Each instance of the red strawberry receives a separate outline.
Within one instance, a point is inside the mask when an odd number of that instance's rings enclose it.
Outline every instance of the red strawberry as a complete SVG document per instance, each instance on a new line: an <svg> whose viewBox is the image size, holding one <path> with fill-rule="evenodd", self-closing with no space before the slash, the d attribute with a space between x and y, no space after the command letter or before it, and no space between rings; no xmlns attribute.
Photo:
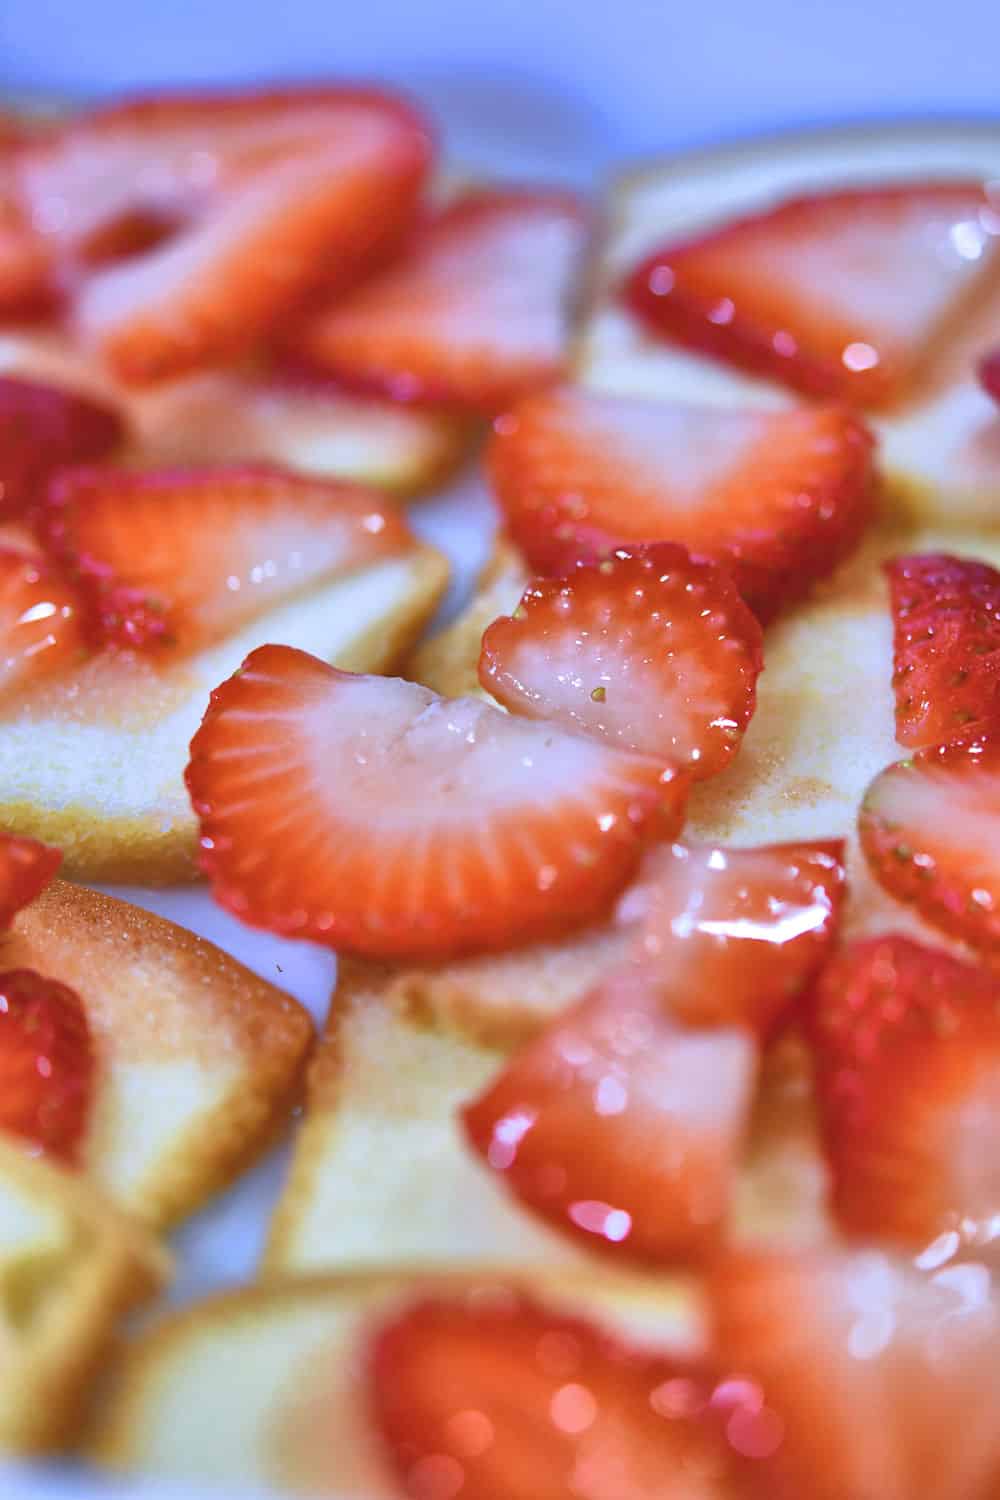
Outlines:
<svg viewBox="0 0 1000 1500"><path fill-rule="evenodd" d="M644 838L680 825L686 781L648 758L618 752L543 724L531 724L473 699L445 700L413 683L341 672L291 648L268 646L251 653L240 672L216 690L192 746L186 781L201 824L202 863L219 901L250 924L374 956L444 958L463 952L505 947L553 936L602 916L633 872Z"/></svg>
<svg viewBox="0 0 1000 1500"><path fill-rule="evenodd" d="M213 640L291 596L308 591L330 576L369 564L403 550L411 538L405 523L375 494L355 486L262 466L146 471L95 468L68 471L53 483L39 526L43 542L80 581L92 604L97 637L134 647L163 637L190 646Z"/></svg>
<svg viewBox="0 0 1000 1500"><path fill-rule="evenodd" d="M346 286L397 244L411 224L431 156L427 128L418 113L392 97L358 89L287 89L261 93L168 96L135 101L78 118L51 140L27 152L21 179L36 222L77 262L130 253L129 261L94 268L78 292L75 311L82 330L99 344L123 379L140 382L162 379L236 355L270 332L315 285Z"/></svg>
<svg viewBox="0 0 1000 1500"><path fill-rule="evenodd" d="M731 1403L697 1367L645 1349L630 1348L597 1325L542 1307L511 1287L493 1286L459 1297L422 1300L404 1308L376 1332L370 1356L374 1418L406 1493L415 1500L613 1500L734 1500L743 1493L743 1465L733 1447L750 1450L768 1422L748 1406ZM720 1409L728 1403L729 1443L718 1430Z"/></svg>
<svg viewBox="0 0 1000 1500"><path fill-rule="evenodd" d="M741 593L760 616L802 595L853 549L869 519L872 507L872 437L848 411L833 407L776 412L738 411L622 398L565 387L526 399L496 422L487 458L492 482L516 541L540 572L564 571L579 558L604 554L619 542L678 541L697 555L731 565Z"/></svg>
<svg viewBox="0 0 1000 1500"><path fill-rule="evenodd" d="M61 467L104 457L123 440L125 429L120 415L110 408L81 394L19 378L0 376L0 518L20 515L42 499L49 477Z"/></svg>
<svg viewBox="0 0 1000 1500"><path fill-rule="evenodd" d="M1000 1314L983 1265L952 1266L929 1276L874 1250L765 1254L721 1257L709 1275L709 1294L715 1323L715 1355L771 1408L784 1433L771 1459L761 1466L762 1496L775 1500L994 1500L1000 1463L1000 1432L996 1420L996 1377L1000 1362Z"/></svg>
<svg viewBox="0 0 1000 1500"><path fill-rule="evenodd" d="M0 548L0 696L7 697L23 689L28 683L71 664L79 658L84 644L77 598L70 586L49 572L43 559L11 548Z"/></svg>
<svg viewBox="0 0 1000 1500"><path fill-rule="evenodd" d="M930 356L936 339L970 291L997 266L998 200L991 186L974 182L919 183L831 192L790 200L769 211L711 230L700 238L659 248L629 276L626 289L630 304L652 330L671 339L812 395L840 398L861 406L886 407L904 398Z"/></svg>
<svg viewBox="0 0 1000 1500"><path fill-rule="evenodd" d="M567 193L507 190L472 193L442 210L422 231L402 265L390 268L346 301L311 314L291 342L300 354L352 385L378 390L398 400L443 402L493 410L523 392L556 379L565 367L568 338L568 303L584 246L587 222L581 202Z"/></svg>
<svg viewBox="0 0 1000 1500"><path fill-rule="evenodd" d="M944 1260L966 1239L990 1241L1000 1220L1000 981L988 972L898 936L858 943L840 953L824 971L809 1006L808 1029L813 1043L825 1143L832 1179L833 1204L841 1225L850 1233L896 1241L919 1250L937 1240Z"/></svg>
<svg viewBox="0 0 1000 1500"><path fill-rule="evenodd" d="M911 747L939 744L1000 723L1000 573L986 563L944 555L930 554L898 557L887 564L894 626L894 677L897 741Z"/></svg>
<svg viewBox="0 0 1000 1500"><path fill-rule="evenodd" d="M925 919L946 932L988 952L1000 952L1000 736L993 734L923 749L911 759L894 764L878 775L867 790L858 820L862 848L877 879L897 899L914 904Z"/></svg>
<svg viewBox="0 0 1000 1500"><path fill-rule="evenodd" d="M710 564L693 562L683 548L663 543L639 553L621 551L601 564L581 567L562 581L540 580L529 586L512 617L500 617L484 634L478 673L483 686L514 713L561 723L619 747L643 751L684 768L694 779L709 777L723 770L738 749L755 705L756 680L763 664L761 628L738 594L728 574Z"/></svg>
<svg viewBox="0 0 1000 1500"><path fill-rule="evenodd" d="M0 929L7 929L18 911L35 899L51 882L61 862L61 851L31 839L0 833Z"/></svg>
<svg viewBox="0 0 1000 1500"><path fill-rule="evenodd" d="M94 1075L94 1058L86 1014L74 990L29 970L15 970L0 974L0 1130L24 1137L42 1150L70 1164L75 1163L86 1126Z"/></svg>
<svg viewBox="0 0 1000 1500"><path fill-rule="evenodd" d="M981 361L979 368L979 377L983 388L1000 403L1000 349L997 349Z"/></svg>

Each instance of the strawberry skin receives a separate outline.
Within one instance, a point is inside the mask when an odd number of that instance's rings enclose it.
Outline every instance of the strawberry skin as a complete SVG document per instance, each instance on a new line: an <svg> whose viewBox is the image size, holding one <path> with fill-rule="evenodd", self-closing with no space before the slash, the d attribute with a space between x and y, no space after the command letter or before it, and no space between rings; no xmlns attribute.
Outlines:
<svg viewBox="0 0 1000 1500"><path fill-rule="evenodd" d="M1000 952L1000 737L993 732L921 750L910 759L893 764L877 776L866 792L858 820L861 844L871 869L884 888L897 899L914 905L927 922L987 953Z"/></svg>
<svg viewBox="0 0 1000 1500"><path fill-rule="evenodd" d="M652 332L809 395L841 399L860 407L885 408L905 398L931 355L936 338L974 286L987 277L997 261L997 202L981 181L906 185L833 192L793 199L768 212L733 222L691 241L658 249L630 274L624 291L630 305Z"/></svg>
<svg viewBox="0 0 1000 1500"><path fill-rule="evenodd" d="M186 781L201 825L202 864L218 900L248 923L375 957L447 958L459 953L508 947L558 935L604 914L633 872L645 839L671 836L682 820L687 781L649 758L611 750L544 724L530 724L473 699L445 700L413 683L341 672L291 647L267 646L252 653L236 675L216 690L192 746Z"/></svg>
<svg viewBox="0 0 1000 1500"><path fill-rule="evenodd" d="M39 678L71 666L81 658L85 645L79 601L70 586L51 572L43 557L6 547L0 547L0 696L9 697Z"/></svg>
<svg viewBox="0 0 1000 1500"><path fill-rule="evenodd" d="M16 913L36 898L49 884L56 874L62 859L61 851L31 839L0 833L0 930L9 927Z"/></svg>
<svg viewBox="0 0 1000 1500"><path fill-rule="evenodd" d="M20 516L42 501L49 478L61 467L104 458L123 440L126 431L120 415L111 408L80 394L15 377L0 376L0 519Z"/></svg>
<svg viewBox="0 0 1000 1500"><path fill-rule="evenodd" d="M564 573L578 560L603 556L620 544L668 540L684 545L698 558L721 562L731 569L742 596L759 617L766 618L805 593L853 550L872 515L872 438L866 427L846 409L827 407L777 412L737 411L631 399L564 387L527 398L495 422L487 457L490 478L514 539L540 573Z"/></svg>
<svg viewBox="0 0 1000 1500"><path fill-rule="evenodd" d="M1000 572L983 562L937 554L898 557L886 564L894 626L894 686L896 698L896 738L902 744L913 748L943 743L1000 724Z"/></svg>
<svg viewBox="0 0 1000 1500"><path fill-rule="evenodd" d="M87 1018L78 995L68 987L29 970L12 970L0 975L0 1129L27 1139L33 1146L69 1164L75 1164L86 1127L94 1074L94 1057Z"/></svg>
<svg viewBox="0 0 1000 1500"><path fill-rule="evenodd" d="M641 552L620 551L602 563L578 568L564 580L536 580L526 591L513 616L497 619L484 634L478 674L482 685L512 712L556 722L621 748L641 751L683 768L694 779L708 778L724 769L738 749L756 702L756 680L763 665L762 630L723 569L693 561L682 547L660 543Z"/></svg>
<svg viewBox="0 0 1000 1500"><path fill-rule="evenodd" d="M1000 403L1000 348L983 359L979 367L979 377L984 390Z"/></svg>

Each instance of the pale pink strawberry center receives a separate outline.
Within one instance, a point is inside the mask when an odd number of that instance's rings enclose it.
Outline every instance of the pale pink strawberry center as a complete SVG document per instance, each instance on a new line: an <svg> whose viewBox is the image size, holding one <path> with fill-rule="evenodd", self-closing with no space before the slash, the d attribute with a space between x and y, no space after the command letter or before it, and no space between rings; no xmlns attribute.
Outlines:
<svg viewBox="0 0 1000 1500"><path fill-rule="evenodd" d="M988 915L1000 910L1000 772L991 768L957 771L924 763L909 770L903 764L882 776L871 796L870 810L885 822L889 836L898 833L899 859L911 860L930 877L941 871L950 880L958 880L969 890L972 907Z"/></svg>

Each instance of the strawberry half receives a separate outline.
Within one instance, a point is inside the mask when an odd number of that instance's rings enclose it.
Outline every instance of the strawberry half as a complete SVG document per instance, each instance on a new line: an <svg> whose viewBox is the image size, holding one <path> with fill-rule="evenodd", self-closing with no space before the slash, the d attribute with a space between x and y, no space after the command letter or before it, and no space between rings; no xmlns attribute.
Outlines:
<svg viewBox="0 0 1000 1500"><path fill-rule="evenodd" d="M20 180L34 220L82 278L75 300L76 321L127 381L148 382L226 360L267 335L316 285L346 287L397 245L412 223L432 153L423 117L397 99L371 90L305 88L241 94L169 95L126 103L79 117L48 141L24 152Z"/></svg>
<svg viewBox="0 0 1000 1500"><path fill-rule="evenodd" d="M587 221L582 202L569 194L543 191L496 190L468 194L439 212L417 236L401 266L390 268L346 301L311 314L291 341L298 353L349 384L382 392L397 400L440 402L492 411L523 392L554 380L564 371L569 333L569 301L585 243Z"/></svg>
<svg viewBox="0 0 1000 1500"><path fill-rule="evenodd" d="M937 1241L944 1260L965 1241L988 1243L1000 1216L1000 983L994 975L899 936L858 943L840 953L825 969L809 1005L807 1029L814 1048L818 1095L835 1212L846 1231L922 1249Z"/></svg>
<svg viewBox="0 0 1000 1500"><path fill-rule="evenodd" d="M992 395L996 401L1000 402L1000 348L983 359L979 367L979 376L981 384L988 394Z"/></svg>
<svg viewBox="0 0 1000 1500"><path fill-rule="evenodd" d="M221 903L249 923L372 956L446 958L459 953L509 947L555 936L603 915L634 871L644 839L676 829L682 819L686 781L649 758L615 751L547 725L530 723L473 699L446 700L413 683L341 672L296 649L268 645L252 653L237 674L216 690L192 746L186 781L201 825L202 865Z"/></svg>
<svg viewBox="0 0 1000 1500"><path fill-rule="evenodd" d="M643 1349L632 1349L597 1325L543 1307L513 1288L489 1285L463 1298L421 1300L405 1308L375 1332L371 1347L370 1376L375 1422L407 1495L419 1500L465 1497L474 1500L723 1500L743 1495L741 1459L721 1433L716 1411L726 1397L698 1367ZM735 1429L757 1427L750 1410L741 1408Z"/></svg>
<svg viewBox="0 0 1000 1500"><path fill-rule="evenodd" d="M910 748L938 744L1000 724L1000 572L985 563L944 555L930 554L896 558L884 566L889 580L894 629L894 686L896 698L896 738Z"/></svg>
<svg viewBox="0 0 1000 1500"><path fill-rule="evenodd" d="M43 500L47 482L57 470L68 465L100 459L112 451L126 436L122 417L110 407L77 393L15 377L0 376L0 518L18 517Z"/></svg>
<svg viewBox="0 0 1000 1500"><path fill-rule="evenodd" d="M543 572L565 572L578 559L603 555L620 543L671 540L732 569L741 594L759 616L769 616L831 572L857 543L872 513L872 437L862 423L847 411L833 406L777 412L742 411L635 400L566 387L529 397L496 421L488 455L490 477L512 533L533 566Z"/></svg>
<svg viewBox="0 0 1000 1500"><path fill-rule="evenodd" d="M0 697L9 697L37 679L75 663L81 655L85 645L77 596L68 584L50 572L43 558L12 548L0 547Z"/></svg>
<svg viewBox="0 0 1000 1500"><path fill-rule="evenodd" d="M0 929L7 929L18 911L35 899L49 884L56 874L62 859L61 851L29 838L23 838L8 834L0 834Z"/></svg>
<svg viewBox="0 0 1000 1500"><path fill-rule="evenodd" d="M984 1266L949 1267L930 1276L873 1250L765 1254L721 1257L711 1270L708 1287L713 1316L715 1356L773 1410L781 1437L771 1458L760 1465L761 1494L769 1500L926 1500L994 1500L1000 1463L1000 1433L996 1420L995 1378L1000 1358L1000 1314Z"/></svg>
<svg viewBox="0 0 1000 1500"><path fill-rule="evenodd" d="M265 611L335 575L376 562L404 549L411 538L405 522L376 495L359 487L262 466L144 471L96 468L67 471L54 481L38 525L41 541L79 583L90 603L96 639L134 647L165 639L188 648L213 641Z"/></svg>
<svg viewBox="0 0 1000 1500"><path fill-rule="evenodd" d="M953 936L992 953L1000 952L1000 737L993 734L924 749L908 760L896 763L878 775L866 792L858 821L862 847L875 876L890 894L915 906L927 921Z"/></svg>
<svg viewBox="0 0 1000 1500"><path fill-rule="evenodd" d="M15 970L0 974L0 1129L27 1139L35 1147L70 1164L75 1164L86 1126L94 1075L94 1059L87 1016L74 990L29 970Z"/></svg>
<svg viewBox="0 0 1000 1500"><path fill-rule="evenodd" d="M696 780L722 771L738 749L755 706L757 677L763 665L762 630L723 569L692 561L683 548L661 543L640 553L622 550L600 564L580 567L562 581L538 580L528 587L513 615L496 620L484 633L478 673L483 686L514 713L556 722L622 748L642 751L682 767Z"/></svg>
<svg viewBox="0 0 1000 1500"><path fill-rule="evenodd" d="M653 332L813 396L835 397L863 407L885 408L905 397L928 361L937 340L972 293L996 268L1000 238L999 201L993 185L973 182L915 183L826 193L793 199L770 211L733 222L696 239L658 249L629 276L625 292L632 307Z"/></svg>

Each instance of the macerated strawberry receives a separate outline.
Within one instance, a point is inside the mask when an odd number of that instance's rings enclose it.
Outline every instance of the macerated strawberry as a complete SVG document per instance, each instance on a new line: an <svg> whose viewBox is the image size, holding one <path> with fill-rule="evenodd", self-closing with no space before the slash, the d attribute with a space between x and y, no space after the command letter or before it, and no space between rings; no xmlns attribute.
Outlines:
<svg viewBox="0 0 1000 1500"><path fill-rule="evenodd" d="M65 986L29 970L13 970L0 974L0 1129L24 1138L43 1151L71 1164L76 1162L86 1127L94 1073L94 1057L87 1018L77 993Z"/></svg>
<svg viewBox="0 0 1000 1500"><path fill-rule="evenodd" d="M50 572L44 558L0 546L0 696L8 697L41 677L70 665L80 658L85 645L80 606L75 592L64 580Z"/></svg>
<svg viewBox="0 0 1000 1500"><path fill-rule="evenodd" d="M251 653L238 673L216 690L192 746L186 781L201 825L202 865L220 902L250 924L374 956L441 958L553 937L603 915L634 871L644 840L676 830L683 816L687 780L648 757L616 751L545 724L529 723L474 699L448 700L407 681L344 673L292 648L268 646Z"/></svg>
<svg viewBox="0 0 1000 1500"><path fill-rule="evenodd" d="M747 1401L731 1403L726 1417L734 1435L727 1442L717 1411L729 1398L696 1364L627 1345L597 1325L530 1301L519 1288L492 1284L462 1297L425 1298L405 1307L375 1331L371 1346L370 1375L374 1419L407 1495L419 1500L461 1495L476 1500L690 1500L735 1500L741 1496L754 1436L765 1426Z"/></svg>
<svg viewBox="0 0 1000 1500"><path fill-rule="evenodd" d="M270 333L316 285L345 288L400 242L413 221L432 154L424 118L399 99L373 90L345 88L292 88L248 93L168 95L105 108L76 118L48 141L22 152L21 184L34 219L82 279L75 300L76 321L84 334L97 343L122 378L139 383L162 379L236 355Z"/></svg>
<svg viewBox="0 0 1000 1500"><path fill-rule="evenodd" d="M766 212L713 229L699 238L659 248L629 275L625 291L631 305L651 331L814 396L832 397L880 409L906 397L933 351L936 340L974 288L992 272L998 260L997 197L992 185L970 182L916 183L833 191L792 199Z"/></svg>
<svg viewBox="0 0 1000 1500"><path fill-rule="evenodd" d="M17 171L18 158L22 137L16 122L6 117L0 125L0 314L13 317L27 316L49 310L54 299L54 290L50 248L33 226L20 194Z"/></svg>
<svg viewBox="0 0 1000 1500"><path fill-rule="evenodd" d="M513 615L496 620L484 633L479 668L481 684L514 713L560 723L618 747L643 751L683 768L694 780L709 777L724 769L738 749L756 703L756 680L763 665L762 630L723 569L693 561L682 547L660 543L641 551L622 550L600 564L579 567L562 580L537 580L529 586Z"/></svg>
<svg viewBox="0 0 1000 1500"><path fill-rule="evenodd" d="M733 1254L719 1258L711 1268L707 1286L714 1325L713 1356L723 1370L729 1369L775 1413L774 1454L760 1465L761 1495L770 1500L928 1500L994 1500L1000 1463L1000 1432L996 1420L995 1380L1000 1358L1000 1312L983 1265L948 1266L930 1275L874 1250L832 1250L777 1254Z"/></svg>
<svg viewBox="0 0 1000 1500"><path fill-rule="evenodd" d="M729 565L744 598L759 616L769 616L828 574L856 545L873 511L872 437L860 420L841 407L824 407L776 412L741 411L623 398L566 387L528 397L496 421L488 453L489 474L513 535L533 566L544 572L565 572L579 559L605 556L617 544L666 540L682 543L693 555Z"/></svg>
<svg viewBox="0 0 1000 1500"><path fill-rule="evenodd" d="M894 686L896 698L896 734L898 742L910 747L936 745L1000 724L1000 572L983 562L939 554L920 554L895 558L884 566L889 580L894 629Z"/></svg>
<svg viewBox="0 0 1000 1500"><path fill-rule="evenodd" d="M858 817L861 845L876 878L896 899L913 904L928 922L975 947L994 953L1000 950L1000 735L994 732L923 749L908 760L895 763L879 774L868 788Z"/></svg>
<svg viewBox="0 0 1000 1500"><path fill-rule="evenodd" d="M37 526L42 543L78 581L91 609L91 627L97 639L135 647L163 639L188 647L206 644L265 611L335 575L369 564L405 549L411 535L404 521L376 493L345 483L302 475L268 465L145 471L97 468L69 470L54 480Z"/></svg>
<svg viewBox="0 0 1000 1500"><path fill-rule="evenodd" d="M982 387L1000 403L1000 348L983 359L979 366L979 376Z"/></svg>
<svg viewBox="0 0 1000 1500"><path fill-rule="evenodd" d="M396 400L441 402L492 411L524 392L557 379L564 372L569 334L569 301L586 239L587 219L582 201L565 192L498 189L467 194L438 213L417 235L404 260L328 310L313 310L290 340L291 348L349 384L385 393Z"/></svg>
<svg viewBox="0 0 1000 1500"><path fill-rule="evenodd" d="M847 1232L923 1249L936 1242L943 1261L965 1243L986 1244L993 1238L1000 1213L1000 980L991 973L899 936L859 942L839 953L823 972L807 1008L806 1028L813 1046L824 1142L831 1175L832 1203L840 1223Z"/></svg>
<svg viewBox="0 0 1000 1500"><path fill-rule="evenodd" d="M47 483L57 470L68 465L99 459L111 452L124 437L125 427L121 416L111 408L82 394L16 377L0 376L0 518L18 517L43 500Z"/></svg>
<svg viewBox="0 0 1000 1500"><path fill-rule="evenodd" d="M7 929L18 911L35 899L50 883L59 867L62 857L60 850L31 839L0 833L0 929Z"/></svg>

